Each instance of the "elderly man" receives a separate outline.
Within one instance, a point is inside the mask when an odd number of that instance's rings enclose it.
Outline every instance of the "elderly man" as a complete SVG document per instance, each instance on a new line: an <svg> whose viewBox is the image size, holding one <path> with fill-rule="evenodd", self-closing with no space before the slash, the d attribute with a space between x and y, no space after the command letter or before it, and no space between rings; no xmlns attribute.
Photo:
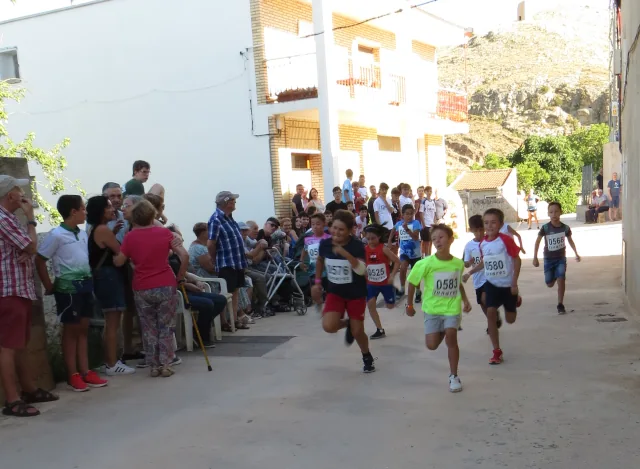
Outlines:
<svg viewBox="0 0 640 469"><path fill-rule="evenodd" d="M602 190L598 188L596 195L593 199L589 209L585 217L587 223L591 222L593 223L597 222L598 214L610 211L609 210L609 201L606 195L604 195Z"/></svg>
<svg viewBox="0 0 640 469"><path fill-rule="evenodd" d="M115 211L116 218L108 223L108 227L113 231L118 241L122 243L125 235L129 230L129 225L128 221L124 219L124 215L122 211L123 201L123 194L120 184L113 182L107 182L102 189L102 194L109 199Z"/></svg>
<svg viewBox="0 0 640 469"><path fill-rule="evenodd" d="M305 191L305 188L303 184L298 184L296 187L296 194L292 198L291 204L292 210L292 216L296 217L305 210L305 203L303 195Z"/></svg>
<svg viewBox="0 0 640 469"><path fill-rule="evenodd" d="M216 195L217 209L212 215L208 223L209 238L207 245L208 250L219 277L225 280L227 285L227 291L232 294L232 300L234 319L237 328L245 328L242 323L238 321L238 297L239 289L245 286L245 270L248 265L244 249L243 239L238 225L233 218L232 214L236 207L236 201L239 195L228 191L222 191Z"/></svg>
<svg viewBox="0 0 640 469"><path fill-rule="evenodd" d="M35 387L33 378L29 370L25 350L30 337L32 300L36 300L32 255L36 253L37 245L36 223L34 217L32 202L26 198L22 188L30 184L29 179L18 179L5 175L0 175L0 368L0 380L7 401L2 414L23 417L39 416L39 411L30 404L43 402L56 401L58 397L42 389ZM20 223L14 212L21 208L28 219L26 230ZM19 395L16 386L16 372L23 394Z"/></svg>

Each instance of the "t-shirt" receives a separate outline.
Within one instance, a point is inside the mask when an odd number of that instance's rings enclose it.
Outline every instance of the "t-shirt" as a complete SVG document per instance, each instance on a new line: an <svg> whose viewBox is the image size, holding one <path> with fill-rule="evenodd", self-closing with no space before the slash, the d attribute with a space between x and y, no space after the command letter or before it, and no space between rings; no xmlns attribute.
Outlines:
<svg viewBox="0 0 640 469"><path fill-rule="evenodd" d="M371 285L383 286L388 284L390 269L390 261L384 253L384 246L381 242L374 249L365 244L365 261L367 268L367 283Z"/></svg>
<svg viewBox="0 0 640 469"><path fill-rule="evenodd" d="M442 219L444 216L444 212L448 209L448 205L446 201L442 198L438 198L437 200L434 200L436 213L436 219Z"/></svg>
<svg viewBox="0 0 640 469"><path fill-rule="evenodd" d="M511 226L506 223L504 223L502 227L499 229L499 233L501 233L513 238L513 235L510 233L509 228Z"/></svg>
<svg viewBox="0 0 640 469"><path fill-rule="evenodd" d="M409 229L407 232L403 225L403 221L397 222L394 228L397 231L399 240L399 254L400 256L404 255L411 259L421 258L421 248L420 237L416 240L412 239L409 232L415 232L419 233L421 229L421 225L419 221L413 220L407 224Z"/></svg>
<svg viewBox="0 0 640 469"><path fill-rule="evenodd" d="M600 206L604 201L605 205L603 206L607 206L608 204L608 197L604 194L600 195L602 196L596 196L593 200L593 204L597 206Z"/></svg>
<svg viewBox="0 0 640 469"><path fill-rule="evenodd" d="M423 213L423 219L425 227L431 227L435 221L436 211L435 200L424 198L420 208L420 212Z"/></svg>
<svg viewBox="0 0 640 469"><path fill-rule="evenodd" d="M346 203L342 202L330 201L325 208L333 214L334 213L338 210L347 210L347 206Z"/></svg>
<svg viewBox="0 0 640 469"><path fill-rule="evenodd" d="M474 239L471 239L466 245L464 250L463 259L464 262L470 262L472 267L474 267L480 263L481 259L480 243ZM484 270L482 270L473 274L473 284L475 289L482 287L486 282L486 278L484 274Z"/></svg>
<svg viewBox="0 0 640 469"><path fill-rule="evenodd" d="M381 225L390 230L392 229L393 225L393 221L392 216L388 209L386 203L379 197L374 201L373 206L374 212L378 213ZM387 200L390 206L392 202L389 198Z"/></svg>
<svg viewBox="0 0 640 469"><path fill-rule="evenodd" d="M307 258L309 259L309 268L308 272L312 274L315 273L316 264L317 258L319 254L320 242L324 239L328 239L331 237L328 233L324 233L322 236L318 237L312 234L309 236L305 236L304 241L304 249L307 254ZM323 273L323 277L327 276L326 275L326 269Z"/></svg>
<svg viewBox="0 0 640 469"><path fill-rule="evenodd" d="M544 258L555 259L566 257L566 237L573 236L570 227L561 222L560 226L556 227L550 222L542 226L538 234L539 237L543 237L545 241L544 250Z"/></svg>
<svg viewBox="0 0 640 469"><path fill-rule="evenodd" d="M54 290L59 293L76 293L77 282L93 278L89 262L88 243L88 236L86 232L77 228L71 228L63 223L52 230L38 247L38 255L46 260L50 260L55 278L54 285Z"/></svg>
<svg viewBox="0 0 640 469"><path fill-rule="evenodd" d="M366 188L364 187L359 187L358 192L360 196L364 199L366 199L368 195L368 192Z"/></svg>
<svg viewBox="0 0 640 469"><path fill-rule="evenodd" d="M490 241L485 237L480 245L481 254L484 262L484 271L486 280L495 286L500 287L511 287L514 273L514 264L513 259L519 256L520 249L517 246L512 238L500 232L498 237Z"/></svg>
<svg viewBox="0 0 640 469"><path fill-rule="evenodd" d="M145 290L163 287L173 287L177 285L176 278L168 262L168 257L174 234L166 228L154 226L150 228L134 229L126 235L121 247L121 253L130 258L135 267L134 271L133 286L133 291Z"/></svg>
<svg viewBox="0 0 640 469"><path fill-rule="evenodd" d="M412 207L414 206L414 202L412 198L410 197L405 197L402 195L401 194L399 198L400 204L400 208L404 207L406 205L411 205Z"/></svg>
<svg viewBox="0 0 640 469"><path fill-rule="evenodd" d="M343 184L342 189L342 202L346 203L347 202L347 198L345 196L344 192L348 190L349 198L348 200L353 201L354 201L354 193L351 180L347 179L346 179Z"/></svg>
<svg viewBox="0 0 640 469"><path fill-rule="evenodd" d="M364 276L356 274L353 270L348 260L339 255L333 253L333 249L332 240L326 239L320 242L319 251L319 256L323 257L328 280L328 292L345 299L350 299L365 298L367 294L366 280ZM353 237L350 237L349 241L343 248L353 256L363 261L365 260L365 251L364 244Z"/></svg>
<svg viewBox="0 0 640 469"><path fill-rule="evenodd" d="M461 313L462 297L460 292L461 280L464 269L463 261L455 257L447 261L438 259L435 254L419 261L412 268L407 281L418 288L422 280L426 281L422 303L422 308L425 314L432 315L457 316Z"/></svg>
<svg viewBox="0 0 640 469"><path fill-rule="evenodd" d="M135 179L130 179L124 186L124 195L127 196L133 195L137 195L141 196L145 194L144 185L139 181Z"/></svg>
<svg viewBox="0 0 640 469"><path fill-rule="evenodd" d="M528 195L527 197L527 201L528 209L536 209L537 207L538 196L534 194L532 195Z"/></svg>
<svg viewBox="0 0 640 469"><path fill-rule="evenodd" d="M356 226L356 235L359 239L360 238L364 229L368 224L368 220L366 216L364 220L363 221L359 215L358 215L355 220Z"/></svg>
<svg viewBox="0 0 640 469"><path fill-rule="evenodd" d="M296 193L293 197L291 202L295 205L298 212L298 214L304 211L304 208L301 195ZM293 216L297 215L292 210L292 216Z"/></svg>
<svg viewBox="0 0 640 469"><path fill-rule="evenodd" d="M608 187L610 190L612 198L613 197L619 197L621 185L620 180L610 180L608 183Z"/></svg>
<svg viewBox="0 0 640 469"><path fill-rule="evenodd" d="M188 252L189 256L189 262L194 271L196 275L204 278L208 278L213 275L202 268L198 260L199 257L203 255L208 255L208 248L198 243L193 243L189 248Z"/></svg>

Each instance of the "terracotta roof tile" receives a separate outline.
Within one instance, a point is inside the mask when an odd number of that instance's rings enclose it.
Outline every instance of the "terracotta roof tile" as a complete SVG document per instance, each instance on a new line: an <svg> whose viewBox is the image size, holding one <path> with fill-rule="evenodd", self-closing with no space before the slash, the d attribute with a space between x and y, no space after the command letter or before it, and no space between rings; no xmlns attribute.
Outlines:
<svg viewBox="0 0 640 469"><path fill-rule="evenodd" d="M497 169L495 170L490 170L468 171L454 184L454 189L458 191L465 190L475 191L495 189L504 185L505 182L511 173L512 169Z"/></svg>

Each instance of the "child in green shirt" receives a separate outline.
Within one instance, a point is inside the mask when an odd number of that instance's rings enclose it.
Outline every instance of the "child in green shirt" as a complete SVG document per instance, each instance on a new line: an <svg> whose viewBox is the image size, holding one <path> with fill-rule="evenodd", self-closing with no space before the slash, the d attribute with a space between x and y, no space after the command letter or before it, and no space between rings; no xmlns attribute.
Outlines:
<svg viewBox="0 0 640 469"><path fill-rule="evenodd" d="M445 338L448 349L448 354L450 366L449 387L450 392L460 392L463 388L458 374L459 352L457 337L457 333L461 320L461 310L467 313L472 310L462 284L461 279L464 269L463 261L451 255L450 248L454 240L453 230L445 225L432 226L430 234L432 243L437 250L435 254L420 261L413 267L408 278L409 285L408 294L407 313L410 317L415 315L413 300L415 290L424 279L425 284L422 308L425 314L424 321L426 346L430 350L436 350Z"/></svg>

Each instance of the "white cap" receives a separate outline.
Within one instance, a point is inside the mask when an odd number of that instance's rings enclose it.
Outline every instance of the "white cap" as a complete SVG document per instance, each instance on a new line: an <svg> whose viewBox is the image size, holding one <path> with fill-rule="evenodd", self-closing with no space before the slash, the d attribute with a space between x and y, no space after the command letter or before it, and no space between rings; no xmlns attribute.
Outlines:
<svg viewBox="0 0 640 469"><path fill-rule="evenodd" d="M29 179L17 179L11 176L7 175L0 175L0 197L3 197L13 190L16 187L22 187L27 186L31 183Z"/></svg>

